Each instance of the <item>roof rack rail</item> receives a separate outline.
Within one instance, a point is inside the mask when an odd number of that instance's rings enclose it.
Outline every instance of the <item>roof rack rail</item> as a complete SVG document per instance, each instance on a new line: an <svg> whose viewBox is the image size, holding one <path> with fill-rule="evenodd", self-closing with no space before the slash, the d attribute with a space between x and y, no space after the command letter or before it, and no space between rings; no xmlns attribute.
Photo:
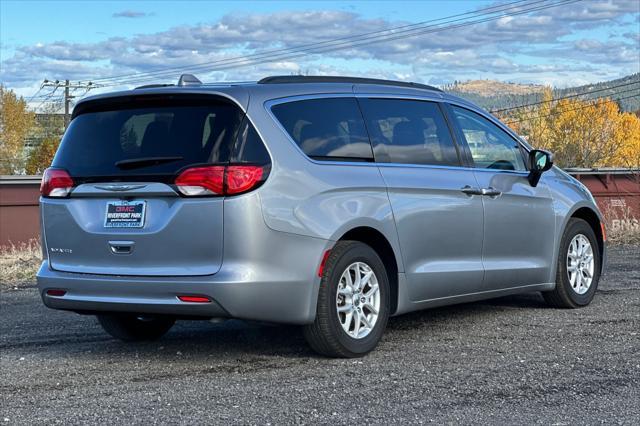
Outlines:
<svg viewBox="0 0 640 426"><path fill-rule="evenodd" d="M342 83L365 84L373 84L393 86L404 87L442 92L442 90L432 86L418 83L369 78L355 77L329 76L314 76L293 75L289 76L274 76L266 77L258 81L258 84L276 84L299 83Z"/></svg>

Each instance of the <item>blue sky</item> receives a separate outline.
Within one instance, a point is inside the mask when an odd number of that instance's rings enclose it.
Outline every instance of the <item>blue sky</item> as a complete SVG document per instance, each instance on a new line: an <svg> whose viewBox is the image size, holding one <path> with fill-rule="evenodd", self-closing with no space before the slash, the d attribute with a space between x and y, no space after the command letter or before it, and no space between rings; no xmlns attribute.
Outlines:
<svg viewBox="0 0 640 426"><path fill-rule="evenodd" d="M108 90L144 83L173 81L180 72L167 72L136 79L137 73L208 63L273 49L288 48L397 27L496 6L511 7L505 13L524 12L527 7L552 6L561 0L529 0L509 5L516 0L494 1L400 1L314 2L292 1L281 2L141 1L0 1L0 82L26 96L33 94L43 79L100 80ZM299 73L364 75L440 84L461 80L484 78L567 86L610 79L640 71L640 0L585 0L512 16L504 16L482 23L456 28L443 24L427 33L333 51L215 70L203 66L195 72L206 81L256 79L266 75Z"/></svg>

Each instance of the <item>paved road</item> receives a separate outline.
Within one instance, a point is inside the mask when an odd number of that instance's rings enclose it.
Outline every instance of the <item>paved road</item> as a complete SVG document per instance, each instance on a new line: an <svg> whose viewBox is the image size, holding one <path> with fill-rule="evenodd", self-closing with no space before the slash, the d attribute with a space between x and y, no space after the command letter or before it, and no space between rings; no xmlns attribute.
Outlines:
<svg viewBox="0 0 640 426"><path fill-rule="evenodd" d="M360 360L335 360L316 357L305 345L300 331L293 327L266 326L233 321L215 325L205 322L181 322L163 339L155 343L127 345L106 337L93 318L43 308L34 289L4 291L0 303L0 424L35 423L213 423L218 424L351 423L412 423L593 424L597 423L638 424L640 410L640 247L611 250L610 268L591 307L579 310L556 310L547 308L539 295L525 295L416 313L392 319L383 341L373 354Z"/></svg>

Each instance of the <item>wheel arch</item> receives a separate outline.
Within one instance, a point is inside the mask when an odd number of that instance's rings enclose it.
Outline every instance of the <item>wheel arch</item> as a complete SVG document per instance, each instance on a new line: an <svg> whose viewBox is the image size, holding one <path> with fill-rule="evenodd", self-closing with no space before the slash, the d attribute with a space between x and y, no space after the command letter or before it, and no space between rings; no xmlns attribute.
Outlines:
<svg viewBox="0 0 640 426"><path fill-rule="evenodd" d="M351 240L361 242L370 246L380 257L386 269L390 288L390 316L397 312L399 296L399 276L400 266L398 262L398 257L395 252L392 245L386 236L381 232L374 228L367 226L359 226L346 231L337 241Z"/></svg>
<svg viewBox="0 0 640 426"><path fill-rule="evenodd" d="M569 219L576 218L586 221L593 230L598 242L598 247L600 254L601 269L602 269L604 258L604 251L606 239L606 235L603 231L603 218L596 211L589 207L584 206L578 208L570 215ZM563 235L568 223L568 219L563 228Z"/></svg>
<svg viewBox="0 0 640 426"><path fill-rule="evenodd" d="M555 277L555 272L558 266L557 263L561 242L567 227L570 220L575 218L585 220L593 230L598 243L598 249L600 256L600 268L601 274L604 273L606 262L606 234L603 234L603 227L600 225L604 223L603 218L599 211L591 205L585 203L581 203L576 205L564 216L564 220L561 227L557 241L554 260L554 266L552 270L552 277Z"/></svg>

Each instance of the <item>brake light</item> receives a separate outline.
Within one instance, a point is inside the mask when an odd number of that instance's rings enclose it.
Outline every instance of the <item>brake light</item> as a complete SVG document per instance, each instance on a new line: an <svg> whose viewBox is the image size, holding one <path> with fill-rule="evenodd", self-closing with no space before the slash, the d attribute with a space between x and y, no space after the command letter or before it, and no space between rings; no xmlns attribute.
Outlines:
<svg viewBox="0 0 640 426"><path fill-rule="evenodd" d="M61 169L47 168L44 172L41 183L40 190L41 195L48 197L65 197L70 193L73 188L74 184L73 180L66 170Z"/></svg>
<svg viewBox="0 0 640 426"><path fill-rule="evenodd" d="M179 301L190 303L210 303L211 301L208 297L200 296L191 296L182 295L178 296Z"/></svg>
<svg viewBox="0 0 640 426"><path fill-rule="evenodd" d="M232 165L227 167L226 172L226 194L230 195L245 192L253 188L261 182L263 174L263 168L259 166L252 166Z"/></svg>
<svg viewBox="0 0 640 426"><path fill-rule="evenodd" d="M207 167L196 167L188 169L183 172L176 178L175 183L181 193L188 196L215 195L224 195L224 176L225 166L211 166Z"/></svg>
<svg viewBox="0 0 640 426"><path fill-rule="evenodd" d="M183 195L190 196L219 195L233 195L243 193L254 189L264 181L264 168L261 166L249 165L230 165L226 166L216 166L198 167L190 168L182 172L175 180L175 184L177 188Z"/></svg>

